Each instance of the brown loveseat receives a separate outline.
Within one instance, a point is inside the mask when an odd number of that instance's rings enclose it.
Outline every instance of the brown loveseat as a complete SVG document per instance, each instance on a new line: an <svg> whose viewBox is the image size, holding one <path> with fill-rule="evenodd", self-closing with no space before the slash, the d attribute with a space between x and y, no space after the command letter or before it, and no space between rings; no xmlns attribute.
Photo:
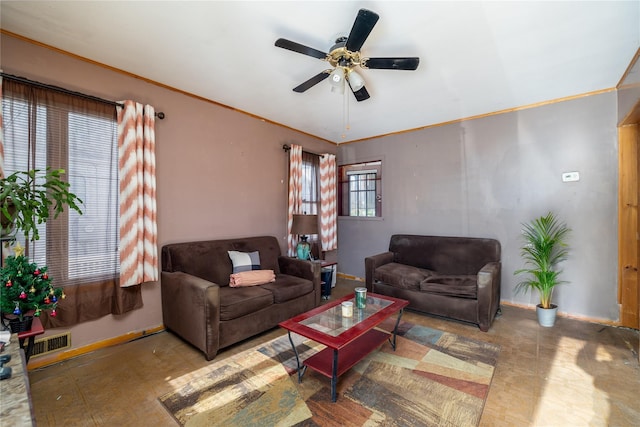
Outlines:
<svg viewBox="0 0 640 427"><path fill-rule="evenodd" d="M318 306L321 300L320 263L310 262L282 256L278 240L274 237L267 236L222 240L204 241L169 244L162 248L161 298L164 326L203 351L207 360L212 360L220 349L274 327L280 322ZM249 287L229 287L232 263L227 251L251 252L258 251L261 269L274 270L276 277L275 282Z"/></svg>
<svg viewBox="0 0 640 427"><path fill-rule="evenodd" d="M409 309L477 324L482 331L488 331L499 308L501 277L501 246L497 240L481 238L427 236L411 235L392 235L388 252L365 258L366 287L372 292L409 300Z"/></svg>

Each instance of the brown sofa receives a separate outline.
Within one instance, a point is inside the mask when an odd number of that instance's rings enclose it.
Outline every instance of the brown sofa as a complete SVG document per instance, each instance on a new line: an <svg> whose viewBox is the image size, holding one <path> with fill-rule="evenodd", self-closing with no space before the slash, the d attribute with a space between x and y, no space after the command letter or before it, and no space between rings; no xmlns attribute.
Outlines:
<svg viewBox="0 0 640 427"><path fill-rule="evenodd" d="M206 360L212 360L220 349L226 347L276 326L282 321L318 306L321 300L320 263L300 260L282 256L278 241L273 236L167 244L162 249L161 295L164 326L204 352ZM229 287L232 263L227 251L259 252L261 269L274 270L276 277L275 282L249 287Z"/></svg>
<svg viewBox="0 0 640 427"><path fill-rule="evenodd" d="M501 279L501 246L497 240L482 238L427 236L413 235L392 235L388 252L365 258L366 287L372 292L410 300L408 308L427 313L477 324L481 330L487 332L499 308Z"/></svg>

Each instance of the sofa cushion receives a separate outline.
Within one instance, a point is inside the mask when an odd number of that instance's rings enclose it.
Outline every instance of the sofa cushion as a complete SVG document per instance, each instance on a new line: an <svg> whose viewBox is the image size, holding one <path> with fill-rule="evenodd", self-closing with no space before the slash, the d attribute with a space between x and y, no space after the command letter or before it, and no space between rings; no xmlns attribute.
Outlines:
<svg viewBox="0 0 640 427"><path fill-rule="evenodd" d="M245 287L241 287L235 288L226 286L219 288L220 304L220 320L229 320L241 317L245 315L250 314L273 304L273 293L265 289L261 286Z"/></svg>
<svg viewBox="0 0 640 427"><path fill-rule="evenodd" d="M477 298L477 275L434 275L427 278L420 283L419 287L421 291L441 295L475 299Z"/></svg>
<svg viewBox="0 0 640 427"><path fill-rule="evenodd" d="M397 234L390 238L389 251L394 253L394 262L401 263L431 270L443 275L468 275L475 274L487 263L500 261L501 253L501 246L497 240L486 238L460 237L430 236Z"/></svg>
<svg viewBox="0 0 640 427"><path fill-rule="evenodd" d="M227 251L254 252L260 252L260 269L272 269L277 275L280 271L278 260L281 254L279 239L273 236L261 236L236 239L214 240L194 242L186 242L164 245L162 249L162 271L172 272L181 271L212 282L217 284L221 287L229 286L229 277L233 272L232 263Z"/></svg>
<svg viewBox="0 0 640 427"><path fill-rule="evenodd" d="M309 280L284 274L278 274L275 281L261 286L261 288L271 291L273 295L273 299L275 303L282 303L299 297L307 294L313 291L313 282Z"/></svg>
<svg viewBox="0 0 640 427"><path fill-rule="evenodd" d="M256 270L260 270L260 259L258 251L250 252L228 251L229 256L232 262L233 268L232 273L238 273L246 271Z"/></svg>
<svg viewBox="0 0 640 427"><path fill-rule="evenodd" d="M383 265L375 269L374 275L374 279L398 288L413 290L419 290L421 282L427 278L435 274L434 272L429 270L392 262Z"/></svg>
<svg viewBox="0 0 640 427"><path fill-rule="evenodd" d="M229 286L234 287L255 286L264 284L275 281L275 275L273 270L253 270L251 271L247 271L236 273L230 275L230 281Z"/></svg>

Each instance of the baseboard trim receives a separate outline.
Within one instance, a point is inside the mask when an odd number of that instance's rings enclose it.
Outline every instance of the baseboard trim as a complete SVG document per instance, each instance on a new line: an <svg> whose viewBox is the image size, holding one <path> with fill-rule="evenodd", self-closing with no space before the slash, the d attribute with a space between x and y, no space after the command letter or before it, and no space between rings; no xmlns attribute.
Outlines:
<svg viewBox="0 0 640 427"><path fill-rule="evenodd" d="M571 319L617 327L625 327L618 321L614 321L609 319L595 318L585 316L570 314L560 311L559 310L557 316ZM520 304L507 301L500 301L500 305L505 305L535 311L535 305L527 304ZM337 272L336 277L344 279L365 282L366 279L355 276L339 272Z"/></svg>
<svg viewBox="0 0 640 427"><path fill-rule="evenodd" d="M581 321L600 324L617 327L623 327L620 322L607 319L596 318L585 316L570 314L563 312L559 310L557 316ZM535 311L536 305L528 304L520 304L507 301L501 301L500 304L502 305L525 309L528 310Z"/></svg>
<svg viewBox="0 0 640 427"><path fill-rule="evenodd" d="M132 341L145 336L160 332L165 330L164 324L151 328L132 332L119 336L89 344L88 345L49 355L44 355L35 359L30 359L28 366L29 371L44 367L70 359L96 350Z"/></svg>
<svg viewBox="0 0 640 427"><path fill-rule="evenodd" d="M365 280L366 279L355 276L344 274L346 273L337 272L336 276L339 278L341 278L349 280L353 280L363 282L365 282Z"/></svg>
<svg viewBox="0 0 640 427"><path fill-rule="evenodd" d="M160 325L155 327L138 331L128 333L123 335L92 343L82 347L72 349L65 351L43 356L30 360L28 367L29 371L41 368L73 358L96 350L132 341L142 337L164 331L165 329L164 325ZM593 318L585 316L571 315L566 313L558 312L558 316L583 321L618 327L623 326L618 322L606 319ZM502 300L499 304L534 311L536 305L519 304ZM347 275L343 273L337 273L337 277L350 280L364 282L364 279L356 276Z"/></svg>

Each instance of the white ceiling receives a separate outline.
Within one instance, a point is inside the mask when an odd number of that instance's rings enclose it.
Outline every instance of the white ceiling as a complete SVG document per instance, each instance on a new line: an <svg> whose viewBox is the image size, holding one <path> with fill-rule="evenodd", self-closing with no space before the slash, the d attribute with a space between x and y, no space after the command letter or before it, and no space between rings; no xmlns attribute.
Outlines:
<svg viewBox="0 0 640 427"><path fill-rule="evenodd" d="M615 87L640 46L640 1L507 2L365 1L316 2L177 1L1 1L0 8L2 29L199 96L336 143L357 140ZM344 131L344 97L330 91L328 79L299 95L291 89L328 67L329 63L273 46L279 36L327 52L337 36L348 35L359 8L368 8L381 16L360 52L366 57L419 56L421 62L417 71L361 70L371 99L358 103L349 92L347 108L351 129Z"/></svg>

